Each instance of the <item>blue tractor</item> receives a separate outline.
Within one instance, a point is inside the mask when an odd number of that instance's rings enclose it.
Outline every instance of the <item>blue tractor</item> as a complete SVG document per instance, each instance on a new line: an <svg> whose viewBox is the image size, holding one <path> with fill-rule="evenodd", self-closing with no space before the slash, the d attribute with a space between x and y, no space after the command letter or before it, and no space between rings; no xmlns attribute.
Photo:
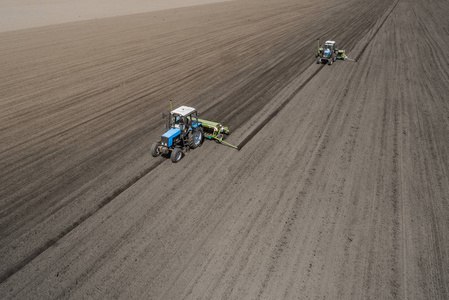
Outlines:
<svg viewBox="0 0 449 300"><path fill-rule="evenodd" d="M201 146L204 137L203 132L203 127L201 121L199 121L196 109L185 106L180 107L171 111L168 119L168 123L166 126L166 132L162 135L160 140L152 144L151 153L154 158L162 154L168 154L171 152L170 157L173 163L179 162L183 155L183 148L187 151ZM162 115L165 119L165 114Z"/></svg>
<svg viewBox="0 0 449 300"><path fill-rule="evenodd" d="M328 65L332 65L333 61L334 63L336 59L344 59L344 50L339 51L337 45L335 41L326 41L323 47L318 46L317 60L317 64L326 63L328 63ZM341 53L343 53L343 58L341 58Z"/></svg>

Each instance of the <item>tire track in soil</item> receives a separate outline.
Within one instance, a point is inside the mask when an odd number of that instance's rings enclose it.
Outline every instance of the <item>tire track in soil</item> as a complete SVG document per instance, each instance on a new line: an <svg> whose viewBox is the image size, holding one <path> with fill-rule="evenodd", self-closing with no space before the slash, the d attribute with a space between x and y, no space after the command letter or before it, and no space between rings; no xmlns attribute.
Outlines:
<svg viewBox="0 0 449 300"><path fill-rule="evenodd" d="M75 222L62 231L55 237L49 240L42 246L37 249L18 264L3 272L0 276L0 285L15 273L22 269L29 263L49 248L56 244L58 241L75 229L85 221L92 216L102 208L128 189L138 181L164 162L166 160L160 160L141 172L141 173L130 180L125 184L117 189L97 205L96 208L83 215ZM238 145L239 151L259 132L306 86L322 69L325 65L322 65L313 73L309 76L303 84L299 87L274 111L265 119L241 142ZM357 61L376 35L400 0L398 1L381 24L372 37L363 48L361 53L357 57ZM313 177L314 172L311 172L310 177ZM316 150L321 152L325 147L321 149ZM119 108L124 106L124 104L119 106ZM243 125L239 124L240 125L237 129ZM93 120L89 120L85 122L92 121Z"/></svg>
<svg viewBox="0 0 449 300"><path fill-rule="evenodd" d="M402 187L400 179L401 170L399 167L401 157L399 150L399 132L400 108L397 101L395 101L393 107L393 147L392 170L393 177L390 183L391 189L392 191L391 200L393 204L393 214L394 216L392 234L392 242L394 251L390 255L392 262L391 270L393 271L394 278L389 282L390 286L391 294L394 297L398 297L400 284L399 281L401 277L400 273L401 269L399 264L400 258L399 256L401 252L400 236L402 233L402 224L400 224L401 216L401 209L398 207L402 205L399 191Z"/></svg>
<svg viewBox="0 0 449 300"><path fill-rule="evenodd" d="M445 274L446 267L441 263L446 260L443 258L445 257L444 248L442 249L440 244L439 237L442 235L438 225L437 209L434 197L429 197L430 201L429 205L430 207L431 222L430 223L431 231L431 235L433 242L431 246L433 251L435 251L436 260L437 264L433 267L439 271L435 274ZM435 287L444 287L439 292L438 296L434 295L436 297L440 297L443 299L448 299L448 286L449 285L445 284L443 276L434 276L436 277L435 281L438 283ZM427 137L430 147L429 146L430 157L438 157L439 155L438 151L434 145L433 135L431 134ZM425 169L427 174L432 174L435 172L431 168L432 162L425 163ZM432 190L433 188L428 181L426 181L427 189ZM441 188L441 178L436 175L436 179ZM430 128L432 125L427 123L426 128Z"/></svg>
<svg viewBox="0 0 449 300"><path fill-rule="evenodd" d="M362 266L363 270L363 286L358 297L363 298L372 293L373 290L377 290L379 284L385 284L388 288L389 296L397 298L401 293L406 296L406 283L405 276L407 267L406 258L406 233L404 221L405 212L404 187L404 145L400 137L406 132L403 126L405 111L404 104L406 91L401 87L400 96L392 102L390 97L385 96L382 103L382 114L379 146L380 152L378 157L385 157L385 161L378 165L376 169L375 194L371 200L368 221L370 230L366 233L370 236L369 252ZM376 278L371 274L376 273L378 254L374 249L376 242L382 241L381 232L384 221L382 211L387 204L392 210L388 212L393 216L386 221L392 225L388 230L386 242L391 243L392 250L385 259L389 262L389 266L385 273L383 279ZM392 127L392 134L387 134Z"/></svg>
<svg viewBox="0 0 449 300"><path fill-rule="evenodd" d="M206 239L205 237L196 249L202 249L204 245L208 242L210 236L213 234L220 224L224 224L223 223L224 218L233 207L234 203L238 202L237 197L233 201L227 204L227 208L220 217L210 231ZM247 228L252 228L254 224L258 222L261 215L260 213L268 206L268 201L263 205L262 205L254 215L254 217L248 220L248 224ZM177 275L172 282L176 283L186 270L194 259L196 254L195 250L192 255L179 271ZM244 245L243 241L245 240L250 231L249 229L243 231L244 232L238 240L238 245L236 252L242 249ZM157 299L167 299L167 293L169 293L171 289L166 289ZM193 292L194 285L186 292L186 297L190 296ZM217 280L217 285L212 286L211 290L217 289L219 284L220 280ZM199 273L195 279L198 282L203 274ZM231 256L223 265L229 265L228 263L232 260ZM221 279L225 276L226 272L222 272ZM182 250L182 247L178 248ZM243 269L243 264L241 266Z"/></svg>
<svg viewBox="0 0 449 300"><path fill-rule="evenodd" d="M260 289L257 298L260 299L267 288L272 273L275 273L277 262L284 250L288 246L289 237L293 232L292 228L298 216L298 212L303 201L296 200L290 209L291 212L288 217L283 227L282 232L276 242L270 258L270 262L267 268L267 272ZM325 149L326 149L329 138L329 131L333 126L332 125L339 120L340 111L343 105L343 101L348 90L345 89L344 96L340 98L340 101L334 104L334 108L330 111L323 129L319 131L320 133L314 152L310 161L304 171L307 175L302 181L306 183L309 183L313 181L316 175L317 167ZM312 185L310 184L303 184L304 188L298 192L299 197L302 198L308 193L309 189Z"/></svg>
<svg viewBox="0 0 449 300"><path fill-rule="evenodd" d="M430 102L418 102L415 97L414 108L414 114L418 122L418 131L421 137L426 141L427 149L420 151L428 153L422 155L424 172L427 178L434 176L440 190L446 184L441 180L446 177L446 170L444 162L438 160L444 158L437 144L437 138L435 135L436 130L435 125L439 123L428 117L438 115L434 112L436 104L430 105ZM439 292L431 295L436 298L449 299L449 286L444 280L444 275L438 276L433 274L445 274L447 269L443 264L446 252L444 247L441 247L440 242L441 230L439 227L438 209L435 197L432 194L429 198L428 209L431 219L429 223L431 233L429 237L430 242L426 249L429 253L434 253L436 263L433 268L439 271L433 273L431 277L437 283L432 289ZM417 12L413 10L414 13L421 29L427 33L427 29L421 20ZM423 180L428 191L437 190L432 185L430 180ZM426 94L432 98L432 91L429 90L429 86L425 85ZM434 45L436 40L434 40L428 45ZM445 174L442 176L438 175L438 171ZM429 271L423 270L423 275ZM432 35L425 35L430 38ZM431 160L427 159L431 156ZM440 289L437 287L443 287ZM441 71L447 73L443 70Z"/></svg>

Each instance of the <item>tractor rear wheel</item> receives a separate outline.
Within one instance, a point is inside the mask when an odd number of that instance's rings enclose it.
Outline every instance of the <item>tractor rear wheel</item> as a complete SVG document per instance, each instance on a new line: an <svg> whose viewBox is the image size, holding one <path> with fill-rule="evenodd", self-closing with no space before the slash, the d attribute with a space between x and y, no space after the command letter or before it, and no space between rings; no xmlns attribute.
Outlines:
<svg viewBox="0 0 449 300"><path fill-rule="evenodd" d="M171 161L174 163L178 162L182 157L182 149L180 148L174 148L171 153Z"/></svg>
<svg viewBox="0 0 449 300"><path fill-rule="evenodd" d="M203 132L198 128L197 128L190 133L189 140L189 145L191 149L194 149L200 146L202 146L201 145L203 141Z"/></svg>
<svg viewBox="0 0 449 300"><path fill-rule="evenodd" d="M153 157L156 157L160 155L161 153L159 149L159 147L161 143L162 142L158 141L154 143L153 142L151 149L151 153Z"/></svg>

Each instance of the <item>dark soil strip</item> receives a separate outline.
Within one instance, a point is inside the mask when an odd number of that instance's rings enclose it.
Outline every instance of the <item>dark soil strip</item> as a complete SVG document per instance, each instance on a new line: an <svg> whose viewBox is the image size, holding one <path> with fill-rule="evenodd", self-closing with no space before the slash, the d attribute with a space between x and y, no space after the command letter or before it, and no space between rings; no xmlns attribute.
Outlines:
<svg viewBox="0 0 449 300"><path fill-rule="evenodd" d="M322 66L316 70L312 75L292 93L282 104L265 119L238 145L238 150L241 150L259 131L285 107L305 86L313 77L317 75L324 65L320 65Z"/></svg>
<svg viewBox="0 0 449 300"><path fill-rule="evenodd" d="M61 232L55 237L49 240L43 245L37 249L27 257L15 266L4 272L0 276L0 285L4 282L10 277L24 267L33 260L49 248L55 245L61 239L101 209L129 188L134 184L153 170L166 160L159 160L126 183L126 184L119 188L115 190L99 204L93 209L89 212L80 217L78 220Z"/></svg>

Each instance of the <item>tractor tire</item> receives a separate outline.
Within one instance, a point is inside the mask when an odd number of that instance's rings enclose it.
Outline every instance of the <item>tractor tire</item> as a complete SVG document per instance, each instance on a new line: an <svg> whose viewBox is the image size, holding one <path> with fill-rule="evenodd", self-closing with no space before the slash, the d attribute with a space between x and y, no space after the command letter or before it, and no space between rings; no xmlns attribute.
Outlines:
<svg viewBox="0 0 449 300"><path fill-rule="evenodd" d="M319 64L321 64L321 58L318 58L316 63Z"/></svg>
<svg viewBox="0 0 449 300"><path fill-rule="evenodd" d="M161 143L160 141L153 143L151 149L151 155L154 157L156 157L160 155L161 153L159 149L159 147Z"/></svg>
<svg viewBox="0 0 449 300"><path fill-rule="evenodd" d="M183 152L182 154L182 149L180 148L174 148L171 153L171 161L174 163L176 163L181 160L182 156Z"/></svg>
<svg viewBox="0 0 449 300"><path fill-rule="evenodd" d="M189 140L189 145L191 149L196 149L194 148L200 147L203 141L203 134L202 130L197 128L190 133Z"/></svg>
<svg viewBox="0 0 449 300"><path fill-rule="evenodd" d="M328 64L329 66L332 65L332 61L333 62L331 57L328 61Z"/></svg>

